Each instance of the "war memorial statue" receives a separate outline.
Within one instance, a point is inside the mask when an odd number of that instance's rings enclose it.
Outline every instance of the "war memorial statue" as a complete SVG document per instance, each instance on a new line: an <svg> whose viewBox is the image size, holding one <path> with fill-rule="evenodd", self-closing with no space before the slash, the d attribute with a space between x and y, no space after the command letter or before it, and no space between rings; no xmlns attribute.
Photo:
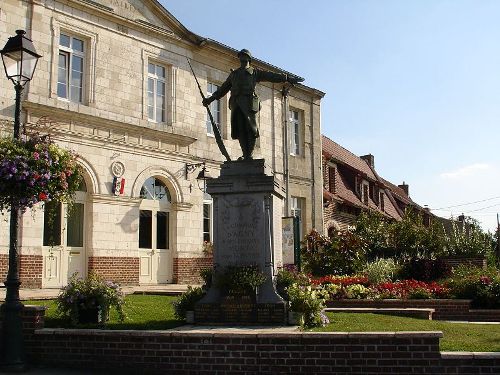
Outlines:
<svg viewBox="0 0 500 375"><path fill-rule="evenodd" d="M231 136L233 140L238 138L243 155L238 160L251 160L256 141L259 136L257 120L257 114L260 110L261 106L259 98L255 92L256 83L264 81L277 83L286 82L293 84L303 81L302 78L290 76L286 74L269 72L257 69L251 66L252 55L248 49L243 49L237 54L240 61L240 67L232 71L224 83L210 97L203 99L203 105L207 106L213 101L221 98L231 91L231 95L229 101L229 107L231 111Z"/></svg>
<svg viewBox="0 0 500 375"><path fill-rule="evenodd" d="M246 48L237 53L241 67L232 71L224 83L210 97L205 98L198 81L198 86L209 115L211 115L209 105L212 101L220 99L230 91L229 107L231 111L231 138L238 139L243 155L236 161L231 161L222 141L216 124L211 119L218 145L226 160L221 166L219 177L208 180L206 192L213 198L213 239L214 249L212 283L205 296L196 304L194 318L195 324L262 324L281 325L287 323L287 304L276 291L275 280L278 267L282 265L281 227L283 199L285 194L283 186L264 159L253 159L252 156L259 133L257 119L261 106L255 90L257 82L291 83L295 84L304 80L298 77L256 69L250 65L252 58L251 54ZM234 287L221 286L223 280L227 280L231 271L248 268L257 270L264 280L261 285L242 296L234 292Z"/></svg>

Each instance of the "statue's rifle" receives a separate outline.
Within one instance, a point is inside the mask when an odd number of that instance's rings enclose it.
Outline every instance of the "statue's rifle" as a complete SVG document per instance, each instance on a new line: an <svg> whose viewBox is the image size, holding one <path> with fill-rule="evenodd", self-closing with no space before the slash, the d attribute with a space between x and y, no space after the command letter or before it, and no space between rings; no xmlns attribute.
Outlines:
<svg viewBox="0 0 500 375"><path fill-rule="evenodd" d="M221 134L219 128L215 122L209 106L206 106L207 111L211 122L216 142L220 150L223 155L227 160L227 161L231 161L230 157L227 151L223 142ZM187 58L188 63L192 72L203 100L204 98L205 100L205 96L203 91L197 78L189 59Z"/></svg>

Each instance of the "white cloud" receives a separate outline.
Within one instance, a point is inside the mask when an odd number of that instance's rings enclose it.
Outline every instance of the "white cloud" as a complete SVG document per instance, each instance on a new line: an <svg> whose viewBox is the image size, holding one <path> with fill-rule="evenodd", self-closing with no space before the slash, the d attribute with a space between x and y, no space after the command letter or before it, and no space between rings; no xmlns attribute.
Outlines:
<svg viewBox="0 0 500 375"><path fill-rule="evenodd" d="M488 170L492 168L489 164L481 163L478 163L463 167L453 171L447 172L440 174L440 177L444 179L459 179L472 176L480 172Z"/></svg>

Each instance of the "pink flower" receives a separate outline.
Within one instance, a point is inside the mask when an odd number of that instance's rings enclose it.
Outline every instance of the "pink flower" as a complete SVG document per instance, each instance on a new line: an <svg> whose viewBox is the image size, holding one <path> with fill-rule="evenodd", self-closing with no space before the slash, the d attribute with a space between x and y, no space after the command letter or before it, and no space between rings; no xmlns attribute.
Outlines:
<svg viewBox="0 0 500 375"><path fill-rule="evenodd" d="M39 160L40 157L39 153L35 151L33 154L34 161L35 160Z"/></svg>

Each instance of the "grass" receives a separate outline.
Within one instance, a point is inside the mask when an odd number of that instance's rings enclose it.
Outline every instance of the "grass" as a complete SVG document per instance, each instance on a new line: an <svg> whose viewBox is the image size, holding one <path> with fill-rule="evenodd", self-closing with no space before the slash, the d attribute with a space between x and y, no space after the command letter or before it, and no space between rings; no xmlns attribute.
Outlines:
<svg viewBox="0 0 500 375"><path fill-rule="evenodd" d="M440 340L440 351L447 351L493 352L500 352L500 325L482 324L453 323L442 321L434 321L419 319L376 314L332 313L327 313L331 323L324 327L312 329L311 331L318 332L382 332L387 331L391 332L400 331L442 331L444 336Z"/></svg>
<svg viewBox="0 0 500 375"><path fill-rule="evenodd" d="M313 332L352 332L415 331L442 331L444 336L440 341L440 350L447 351L500 352L500 325L486 325L443 322L375 314L333 313L327 313L331 323L324 327L312 329ZM154 295L127 295L126 300L125 311L128 318L123 322L118 321L116 312L112 310L105 328L115 330L121 329L142 330L162 330L174 328L185 323L174 318L172 303L177 297ZM24 304L39 305L44 305L48 307L45 320L45 328L71 328L69 321L60 317L56 313L56 305L54 300L36 301L24 301ZM83 325L78 328L103 328L97 325Z"/></svg>
<svg viewBox="0 0 500 375"><path fill-rule="evenodd" d="M119 322L117 313L111 308L109 321L106 323L105 328L115 330L159 330L172 329L185 323L175 318L172 303L177 297L156 295L127 295L125 298L125 305L124 309L127 317L124 322ZM68 320L57 315L56 308L57 308L55 300L33 300L22 302L26 305L43 305L48 307L45 316L45 328L70 328L71 324ZM101 328L103 327L95 324L86 324L78 327L81 328Z"/></svg>

